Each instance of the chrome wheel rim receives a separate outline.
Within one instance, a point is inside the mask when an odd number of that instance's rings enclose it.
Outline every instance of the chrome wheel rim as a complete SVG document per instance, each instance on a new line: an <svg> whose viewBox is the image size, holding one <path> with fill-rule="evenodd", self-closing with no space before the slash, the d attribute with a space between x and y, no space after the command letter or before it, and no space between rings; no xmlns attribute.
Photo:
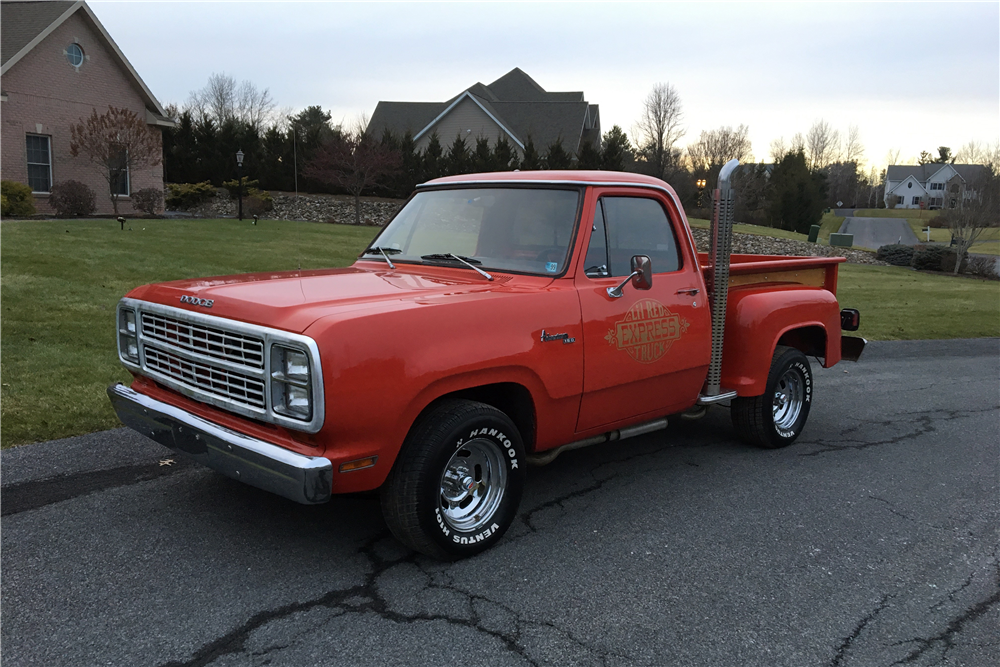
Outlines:
<svg viewBox="0 0 1000 667"><path fill-rule="evenodd" d="M446 466L441 478L439 500L439 509L446 524L455 531L470 532L485 527L495 514L503 498L507 481L507 472L504 454L493 442L483 439L474 439L464 444L454 453Z"/></svg>
<svg viewBox="0 0 1000 667"><path fill-rule="evenodd" d="M776 386L773 401L773 419L776 430L781 436L786 437L794 435L794 427L798 420L803 408L805 393L804 381L800 373L793 369L788 369L780 378Z"/></svg>

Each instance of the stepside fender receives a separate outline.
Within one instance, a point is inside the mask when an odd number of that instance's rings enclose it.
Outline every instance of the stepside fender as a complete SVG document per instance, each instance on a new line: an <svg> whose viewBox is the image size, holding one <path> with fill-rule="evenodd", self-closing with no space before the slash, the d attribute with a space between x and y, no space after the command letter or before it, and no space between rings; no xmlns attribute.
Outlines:
<svg viewBox="0 0 1000 667"><path fill-rule="evenodd" d="M794 286L765 289L732 290L729 295L724 342L722 373L722 384L724 388L736 390L739 396L757 396L764 393L773 353L782 335L795 329L814 327L822 329L825 337L824 367L828 367L838 363L841 355L839 305L834 294L824 289Z"/></svg>

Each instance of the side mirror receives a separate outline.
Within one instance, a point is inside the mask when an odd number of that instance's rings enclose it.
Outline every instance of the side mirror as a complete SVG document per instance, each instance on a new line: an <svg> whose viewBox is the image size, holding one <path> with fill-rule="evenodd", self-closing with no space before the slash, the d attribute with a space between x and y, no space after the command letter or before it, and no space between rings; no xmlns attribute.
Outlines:
<svg viewBox="0 0 1000 667"><path fill-rule="evenodd" d="M623 289L625 285L631 282L636 289L643 290L649 290L652 286L652 272L651 261L648 256L636 255L631 258L631 274L621 283L615 287L611 287L607 288L608 295L613 298L620 298L623 294Z"/></svg>
<svg viewBox="0 0 1000 667"><path fill-rule="evenodd" d="M640 255L636 255L631 258L631 269L632 283L635 288L641 290L647 290L651 289L653 279L651 261L648 256Z"/></svg>

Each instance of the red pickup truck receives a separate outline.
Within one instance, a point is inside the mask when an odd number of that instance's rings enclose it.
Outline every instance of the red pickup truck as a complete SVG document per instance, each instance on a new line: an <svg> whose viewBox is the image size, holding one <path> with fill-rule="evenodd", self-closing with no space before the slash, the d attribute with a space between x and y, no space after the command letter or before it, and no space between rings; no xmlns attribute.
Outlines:
<svg viewBox="0 0 1000 667"><path fill-rule="evenodd" d="M438 558L468 557L497 543L516 516L528 465L548 462L560 452L666 428L668 415L699 416L711 403L729 404L735 430L745 440L766 448L788 445L802 432L814 395L808 355L820 358L824 367L859 356L865 341L841 336L841 329L857 329L857 311L841 311L836 296L838 259L730 255L732 195L728 185L734 162L719 177L712 254L698 254L677 194L663 181L628 173L571 171L493 173L441 178L422 185L350 268L204 278L139 286L122 299L116 311L119 359L135 375L131 386L114 385L107 391L123 424L226 475L301 503L322 503L335 494L379 489L386 522L400 542Z"/></svg>

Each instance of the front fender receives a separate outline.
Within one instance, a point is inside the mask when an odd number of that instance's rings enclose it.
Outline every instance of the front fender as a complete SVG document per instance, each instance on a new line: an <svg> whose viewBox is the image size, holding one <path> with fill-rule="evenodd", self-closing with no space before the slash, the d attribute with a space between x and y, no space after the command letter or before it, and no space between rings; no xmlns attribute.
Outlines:
<svg viewBox="0 0 1000 667"><path fill-rule="evenodd" d="M764 393L773 353L782 335L792 330L807 327L820 327L825 335L825 367L832 366L841 359L839 306L835 295L824 289L786 286L767 290L753 289L731 291L729 295L725 330L721 381L724 388L736 390L739 396L757 396Z"/></svg>

